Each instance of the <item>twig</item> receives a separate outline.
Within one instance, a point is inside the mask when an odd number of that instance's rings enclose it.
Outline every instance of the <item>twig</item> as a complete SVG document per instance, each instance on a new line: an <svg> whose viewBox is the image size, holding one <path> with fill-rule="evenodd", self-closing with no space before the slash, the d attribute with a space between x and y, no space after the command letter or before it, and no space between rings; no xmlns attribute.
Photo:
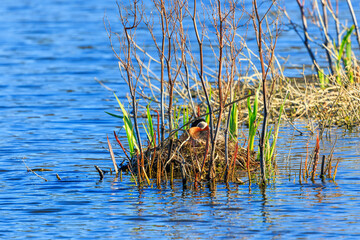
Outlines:
<svg viewBox="0 0 360 240"><path fill-rule="evenodd" d="M316 144L314 152L314 160L313 165L312 176L311 178L313 182L316 174L316 172L317 166L319 158L319 152L320 148L319 141L319 135L317 135Z"/></svg>
<svg viewBox="0 0 360 240"><path fill-rule="evenodd" d="M32 172L34 174L38 177L44 180L44 181L48 181L48 180L38 174L31 169L27 166L24 159L26 158L23 158L22 160L24 164L27 169L28 172Z"/></svg>
<svg viewBox="0 0 360 240"><path fill-rule="evenodd" d="M322 158L321 171L320 178L322 178L323 180L324 176L325 163L325 159L326 159L324 154Z"/></svg>
<svg viewBox="0 0 360 240"><path fill-rule="evenodd" d="M131 162L131 160L122 144L118 138L118 137L115 131L114 130L114 135L117 142L120 146L122 149L125 155L129 162Z"/></svg>
<svg viewBox="0 0 360 240"><path fill-rule="evenodd" d="M299 6L301 14L303 27L304 36L304 40L303 41L306 48L312 60L312 62L318 72L320 70L317 64L316 64L317 62L313 53L310 46L309 41L309 36L307 28L307 21L305 16L304 5L305 1L304 0L302 4L300 1L301 0L297 0L297 2Z"/></svg>
<svg viewBox="0 0 360 240"><path fill-rule="evenodd" d="M105 84L95 77L94 80L95 78L95 82L96 81L106 89L109 91L113 92L114 94L115 91L107 86Z"/></svg>
<svg viewBox="0 0 360 240"><path fill-rule="evenodd" d="M335 178L337 173L338 165L340 160L339 158L335 167L334 173L332 179L333 177L333 181L335 181Z"/></svg>
<svg viewBox="0 0 360 240"><path fill-rule="evenodd" d="M209 109L209 113L210 119L209 123L210 129L210 135L211 143L213 144L213 117L213 111L212 106L210 102L210 98L207 89L204 78L204 73L203 69L204 65L203 60L203 40L204 36L203 34L201 39L198 31L196 12L197 11L196 4L197 0L194 0L194 11L192 16L191 16L197 41L198 42L200 59L200 70L199 72L197 65L196 67L198 71L198 73L206 99L207 105Z"/></svg>
<svg viewBox="0 0 360 240"><path fill-rule="evenodd" d="M253 16L253 24L256 36L259 55L261 67L261 79L263 95L263 121L261 134L259 142L260 152L260 164L262 183L266 185L266 168L265 157L266 159L265 152L265 137L267 133L268 113L269 102L270 98L268 97L266 81L268 71L271 67L271 63L273 59L273 55L276 44L276 38L274 44L272 47L269 62L266 70L265 68L263 48L263 41L262 36L263 38L262 22L266 15L265 15L260 19L258 8L256 0L253 0L253 14L256 16ZM270 9L273 4L271 4Z"/></svg>
<svg viewBox="0 0 360 240"><path fill-rule="evenodd" d="M104 174L102 170L96 165L94 165L95 169L98 171L100 178L101 181L104 177Z"/></svg>
<svg viewBox="0 0 360 240"><path fill-rule="evenodd" d="M114 167L116 175L118 175L118 168L115 157L113 152L112 147L109 140L108 136L107 135L107 140L110 154Z"/></svg>
<svg viewBox="0 0 360 240"><path fill-rule="evenodd" d="M299 183L302 184L302 179L301 181L302 177L302 158L301 158L299 170Z"/></svg>
<svg viewBox="0 0 360 240"><path fill-rule="evenodd" d="M354 10L352 6L351 0L347 0L347 4L348 4L351 15L355 26L356 34L357 38L357 42L358 42L360 48L360 34L358 25L356 17Z"/></svg>

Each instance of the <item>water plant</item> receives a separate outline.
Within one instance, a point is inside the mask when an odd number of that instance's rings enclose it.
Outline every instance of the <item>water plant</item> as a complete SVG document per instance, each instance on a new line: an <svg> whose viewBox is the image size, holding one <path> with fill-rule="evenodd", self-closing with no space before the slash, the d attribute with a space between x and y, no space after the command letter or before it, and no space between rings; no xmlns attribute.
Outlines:
<svg viewBox="0 0 360 240"><path fill-rule="evenodd" d="M299 10L299 14L302 24L296 23L297 19L295 15L289 16L285 9L281 7L278 2L277 5L288 19L289 24L299 37L303 43L309 54L313 68L317 75L310 76L308 71L303 77L305 83L296 83L296 80L287 80L282 87L282 93L278 92L277 98L284 98L285 92L290 91L289 100L287 104L291 104L291 108L293 112L285 111L285 116L292 120L302 120L306 119L309 128L314 132L316 124L324 128L334 126L345 126L350 129L359 124L360 120L359 101L360 92L357 86L360 81L360 68L358 62L357 55L357 49L353 45L355 38L360 48L360 43L358 34L359 29L351 0L347 0L346 3L350 14L339 14L339 8L332 5L334 1L317 1L313 0L305 1L297 0ZM336 0L334 4L339 5L339 1ZM281 105L280 100L276 104ZM350 21L351 27L347 26Z"/></svg>
<svg viewBox="0 0 360 240"><path fill-rule="evenodd" d="M137 149L138 151L139 149L139 145L138 147L136 136L135 138L134 128L131 120L126 110L121 102L118 98L114 92L114 95L120 108L122 112L123 116L107 112L106 113L114 117L120 118L123 119L124 129L125 129L127 138L130 155L132 158L135 154Z"/></svg>
<svg viewBox="0 0 360 240"><path fill-rule="evenodd" d="M337 139L334 142L328 156L323 155L320 161L320 141L321 137L319 133L316 136L314 149L310 155L309 152L309 140L307 143L307 152L304 164L300 161L299 174L299 183L307 182L309 178L314 183L318 174L320 178L323 182L327 179L331 179L333 182L335 179L339 163L339 158L337 161L336 165L332 166L333 157L334 149L336 145ZM320 174L318 170L318 166L321 161Z"/></svg>
<svg viewBox="0 0 360 240"><path fill-rule="evenodd" d="M308 52L317 75L321 88L329 87L329 83L333 84L344 85L353 84L355 79L354 74L354 64L357 63L356 55L352 54L351 36L353 31L355 30L358 42L360 47L357 22L352 5L351 0L346 0L354 24L349 28L341 24L341 21L337 6L335 10L330 1L321 1L321 11L317 0L309 0L309 6L312 6L312 11L306 11L305 1L297 0L300 12L302 23L302 27L296 24L288 14L285 9L280 7L285 15L288 19L292 27L303 42ZM315 45L321 46L326 55L327 65L327 70L324 66L320 66L313 49L314 45L310 45L311 42L315 42ZM314 25L309 27L319 28L319 31L313 31L315 36L312 36L309 32L308 19L317 19L317 21L310 21ZM334 19L334 25L329 24L330 18ZM335 27L335 31L329 31L331 26ZM336 36L332 36L329 32L335 32ZM322 39L317 42L313 39ZM320 37L315 35L321 33ZM336 5L338 6L338 0L336 1ZM343 30L339 27L343 26Z"/></svg>
<svg viewBox="0 0 360 240"><path fill-rule="evenodd" d="M202 182L233 181L242 172L247 174L250 182L252 172L260 168L260 181L264 186L272 172L272 163L275 157L276 146L281 118L297 114L293 118L315 111L312 107L303 107L293 108L294 105L311 102L310 100L297 100L297 93L301 94L300 98L309 97L307 85L299 87L283 77L282 71L278 70L279 62L275 55L275 49L280 30L278 15L272 13L274 2L267 3L265 12L259 10L257 1L253 0L250 12L243 8L239 8L235 1L215 1L211 6L199 8L196 0L192 3L182 0L174 0L167 2L161 0L152 2L154 10L150 16L138 1L134 1L128 9L118 5L121 27L120 31L112 31L110 25L106 25L111 45L119 60L120 71L130 90L131 117L126 114L126 127L131 156L127 158L132 174L137 175L138 184L149 183L156 176L156 183L159 188L164 181L173 182L174 177L180 177L184 184L191 182L198 187ZM257 53L248 46L246 36L241 35L243 16L249 17L254 30L251 34L256 38ZM189 126L207 131L206 139L200 143L190 135ZM326 81L335 79L322 71L323 76L321 88L315 88L319 95L332 90ZM139 132L137 127L143 121L149 144L142 146ZM249 137L245 140L239 136L239 126L246 122L249 127ZM258 154L254 152L255 140L261 123ZM208 125L192 126L198 118L205 118ZM153 123L151 111L157 112L157 124ZM249 91L255 93L254 102L246 95ZM335 109L325 109L317 114L331 113ZM246 100L247 111L241 111L242 102ZM184 30L184 21L193 23ZM245 62L249 66L245 69L241 64ZM347 53L346 61L353 54ZM345 50L351 46L344 44ZM213 58L207 57L213 52ZM291 94L286 93L292 87ZM142 108L147 111L142 114ZM139 116L146 116L143 120ZM119 41L114 43L113 38ZM336 102L332 107L338 106Z"/></svg>
<svg viewBox="0 0 360 240"><path fill-rule="evenodd" d="M146 126L144 124L144 128L148 137L150 143L152 147L155 147L156 145L155 139L155 135L153 123L152 117L150 111L150 104L148 104L146 108Z"/></svg>
<svg viewBox="0 0 360 240"><path fill-rule="evenodd" d="M238 119L239 113L238 108L238 104L234 103L233 104L230 109L229 123L229 127L230 137L232 141L237 141L238 137Z"/></svg>
<svg viewBox="0 0 360 240"><path fill-rule="evenodd" d="M249 148L252 152L254 149L254 142L257 131L257 129L260 123L257 118L258 118L258 100L260 88L258 88L256 92L254 100L253 107L252 107L250 102L250 98L249 96L247 100L248 116L249 136L249 142L248 140Z"/></svg>
<svg viewBox="0 0 360 240"><path fill-rule="evenodd" d="M354 81L354 78L352 68L352 58L351 41L350 37L356 25L352 25L347 31L341 42L339 49L339 50L336 54L337 58L336 63L336 80L339 85L343 85L342 76L344 75L341 73L342 67L341 63L343 59L343 61L346 74L351 85ZM344 49L345 51L345 57L343 57Z"/></svg>
<svg viewBox="0 0 360 240"><path fill-rule="evenodd" d="M267 149L266 159L269 165L271 162L274 158L274 155L276 147L277 140L281 122L283 112L285 103L287 99L288 95L287 93L283 102L283 103L280 107L279 111L279 115L274 127L274 133L272 134L269 132L267 140L267 144L268 150ZM271 144L270 142L270 135L272 135L272 140Z"/></svg>
<svg viewBox="0 0 360 240"><path fill-rule="evenodd" d="M210 121L210 108L208 104L206 108L206 112L207 116L206 114L205 118L206 121L209 125ZM209 85L210 89L209 90L209 101L211 101L212 92L211 85Z"/></svg>

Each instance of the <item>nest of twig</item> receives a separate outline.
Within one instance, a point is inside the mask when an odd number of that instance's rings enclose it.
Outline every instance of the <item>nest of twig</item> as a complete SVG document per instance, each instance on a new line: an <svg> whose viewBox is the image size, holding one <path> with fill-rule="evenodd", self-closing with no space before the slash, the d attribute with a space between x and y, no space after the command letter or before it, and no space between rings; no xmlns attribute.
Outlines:
<svg viewBox="0 0 360 240"><path fill-rule="evenodd" d="M183 142L177 139L175 140L169 141L161 147L149 148L145 151L145 164L152 173L161 174L162 177L169 176L176 178L181 178L187 181L194 182L209 179L210 167L210 154L211 150L210 142L207 147L206 141L201 141L189 139ZM247 149L241 147L236 143L229 141L227 159L226 157L224 141L219 141L216 145L213 167L213 171L215 171L216 181L233 181L239 177L244 175L247 171L251 172L259 168L259 164L256 160L256 153L250 150L249 155Z"/></svg>

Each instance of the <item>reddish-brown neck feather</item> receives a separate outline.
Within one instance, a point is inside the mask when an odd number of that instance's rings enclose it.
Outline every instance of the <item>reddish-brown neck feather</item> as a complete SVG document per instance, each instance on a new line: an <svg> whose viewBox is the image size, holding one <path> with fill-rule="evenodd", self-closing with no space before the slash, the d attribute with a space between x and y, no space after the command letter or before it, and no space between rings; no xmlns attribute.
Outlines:
<svg viewBox="0 0 360 240"><path fill-rule="evenodd" d="M207 126L203 129L202 129L199 127L193 127L189 129L189 133L192 138L197 139L199 136L200 132L209 130L209 127Z"/></svg>
<svg viewBox="0 0 360 240"><path fill-rule="evenodd" d="M193 127L189 129L189 133L192 138L196 139L198 137L199 133L202 129L198 127Z"/></svg>

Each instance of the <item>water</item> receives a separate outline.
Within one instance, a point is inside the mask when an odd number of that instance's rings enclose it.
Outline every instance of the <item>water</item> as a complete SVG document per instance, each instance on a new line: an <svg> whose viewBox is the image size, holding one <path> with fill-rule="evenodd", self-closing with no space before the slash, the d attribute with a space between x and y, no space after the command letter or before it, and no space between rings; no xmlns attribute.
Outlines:
<svg viewBox="0 0 360 240"><path fill-rule="evenodd" d="M6 239L74 239L145 238L172 239L257 238L292 239L299 238L360 238L359 209L360 204L358 171L360 167L358 142L359 136L358 132L349 133L341 129L332 132L339 137L334 157L341 160L335 183L331 181L299 184L293 173L297 170L301 157L305 157L305 147L310 135L292 137L292 127L282 127L279 145L279 166L281 170L276 184L272 184L264 191L254 185L250 192L247 185L218 185L215 191L205 188L199 191L183 190L180 182L176 182L172 190L169 185L160 190L153 188L138 189L127 175L121 182L108 174L102 182L92 165L98 165L105 169L112 165L106 148L106 134L110 135L120 125L117 120L106 115L103 111L113 111L115 104L112 94L94 80L95 76L117 92L120 98L125 98L125 85L120 79L116 61L111 51L102 20L105 10L111 22L116 20L115 2L111 0L103 1L13 1L3 0L0 10L0 73L0 99L1 103L0 140L0 237ZM52 171L38 172L47 182L27 171L25 164L31 168L44 168ZM331 143L327 142L322 147L322 153L330 153ZM306 51L294 54L297 59L307 59ZM291 48L280 41L280 51L289 52ZM290 160L286 160L291 145L293 147ZM293 33L288 32L286 36L296 37ZM56 173L63 179L59 182ZM292 172L290 179L287 173Z"/></svg>

